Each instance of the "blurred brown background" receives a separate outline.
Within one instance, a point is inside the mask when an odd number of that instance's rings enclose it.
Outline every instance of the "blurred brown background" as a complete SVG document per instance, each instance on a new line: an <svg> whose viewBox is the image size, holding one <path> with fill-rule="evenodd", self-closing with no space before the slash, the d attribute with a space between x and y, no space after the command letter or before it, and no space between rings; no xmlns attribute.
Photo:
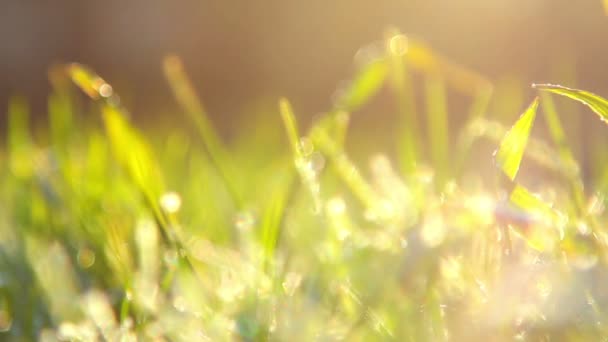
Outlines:
<svg viewBox="0 0 608 342"><path fill-rule="evenodd" d="M168 52L180 55L205 102L218 121L230 124L230 119L260 99L273 99L280 95L288 96L302 112L313 114L327 108L332 93L339 81L351 77L353 56L360 47L380 38L387 27L394 26L425 40L439 52L496 80L506 75L514 75L524 82L557 82L555 68L561 63L576 71L577 86L608 95L608 71L605 67L608 25L600 0L312 0L302 1L268 0L261 1L233 0L211 1L207 0L162 1L158 0L52 1L1 0L0 5L0 105L5 108L7 99L13 93L23 93L29 98L37 115L44 114L48 84L46 70L51 63L77 61L90 65L115 86L137 117L144 119L174 104L162 75L161 60Z"/></svg>

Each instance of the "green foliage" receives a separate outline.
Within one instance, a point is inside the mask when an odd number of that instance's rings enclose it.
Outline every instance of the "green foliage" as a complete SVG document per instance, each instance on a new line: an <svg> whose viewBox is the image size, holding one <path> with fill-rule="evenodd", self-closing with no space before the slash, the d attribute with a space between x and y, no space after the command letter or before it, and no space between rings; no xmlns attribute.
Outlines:
<svg viewBox="0 0 608 342"><path fill-rule="evenodd" d="M222 141L177 56L165 59L164 70L186 124L192 124L196 139L181 131L141 131L129 116L112 87L94 72L77 63L51 72L48 132L33 129L26 102L20 96L10 99L6 142L0 149L0 326L0 339L57 341L214 340L346 340L467 341L527 339L532 340L597 340L607 334L608 313L602 286L608 264L603 193L585 190L579 166L566 140L569 136L547 91L574 98L604 117L606 101L591 93L555 86L536 86L543 91L510 129L486 114L488 107L512 108L521 105L511 89L494 88L486 78L445 58L420 41L390 30L374 56L360 65L351 81L340 92L335 105L304 131L288 99L280 99L278 109L255 113L239 123L234 141ZM364 108L386 84L394 97L395 128L387 154L369 156L370 168L363 167L349 142L369 142L375 135L351 135L349 121L370 119L352 113ZM455 117L446 99L463 95L471 104L462 131L452 130ZM507 181L496 185L480 166L493 156L475 153L474 146L495 148L496 173ZM549 144L531 134L539 103L551 136ZM84 108L66 80L70 80L89 97ZM426 117L422 119L416 105L416 93L424 94ZM525 168L543 175L533 182L518 171Z"/></svg>

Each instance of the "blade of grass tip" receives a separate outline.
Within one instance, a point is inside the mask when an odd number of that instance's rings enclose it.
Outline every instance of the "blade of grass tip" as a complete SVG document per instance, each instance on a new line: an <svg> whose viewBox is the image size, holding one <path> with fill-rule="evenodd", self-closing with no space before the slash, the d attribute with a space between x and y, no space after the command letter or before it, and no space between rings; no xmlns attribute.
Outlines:
<svg viewBox="0 0 608 342"><path fill-rule="evenodd" d="M291 105L286 98L281 98L279 102L279 107L280 113L284 123L287 134L289 140L294 154L297 158L302 157L302 153L300 143L300 137L296 119Z"/></svg>
<svg viewBox="0 0 608 342"><path fill-rule="evenodd" d="M535 118L538 105L538 98L536 98L507 133L503 139L498 149L495 153L495 162L498 168L513 182L518 172L528 140L533 123Z"/></svg>
<svg viewBox="0 0 608 342"><path fill-rule="evenodd" d="M385 58L375 58L360 67L353 79L342 89L340 89L335 93L339 94L332 109L328 113L312 126L311 131L322 129L327 130L340 135L339 121L345 122L343 119L338 119L337 116L345 116L349 117L352 112L357 110L365 104L381 89L385 82L388 72L388 66ZM340 138L335 141L341 147L344 139Z"/></svg>
<svg viewBox="0 0 608 342"><path fill-rule="evenodd" d="M491 87L491 83L483 76L476 72L451 61L447 58L437 53L430 48L422 41L411 38L408 39L408 53L404 55L408 63L413 69L421 71L424 73L435 73L439 72L444 78L449 86L465 94L475 95L481 89Z"/></svg>
<svg viewBox="0 0 608 342"><path fill-rule="evenodd" d="M390 62L390 74L391 88L393 92L400 118L401 124L401 128L398 135L398 146L401 169L404 174L411 174L415 171L418 149L417 142L420 141L418 136L419 128L418 117L416 108L414 88L412 82L410 72L404 56L408 51L408 38L404 35L400 34L397 30L390 30L387 34L388 37L386 47Z"/></svg>
<svg viewBox="0 0 608 342"><path fill-rule="evenodd" d="M200 99L196 94L194 89L187 75L186 75L182 61L176 56L169 56L165 58L163 63L165 76L179 104L183 109L188 118L194 123L200 135L212 163L215 167L223 181L233 200L235 205L239 208L243 206L241 195L238 191L233 181L233 168L229 161L225 146L222 143Z"/></svg>
<svg viewBox="0 0 608 342"><path fill-rule="evenodd" d="M33 144L29 126L29 108L25 99L20 96L14 96L9 100L8 116L8 141L7 143L9 155L9 168L15 177L25 179L31 177L33 173Z"/></svg>
<svg viewBox="0 0 608 342"><path fill-rule="evenodd" d="M313 199L315 212L317 212L321 209L320 186L317 176L317 172L311 166L311 162L309 156L305 155L302 146L296 119L291 105L287 99L283 98L279 101L279 108L294 155L294 161L295 167L303 183L308 189Z"/></svg>
<svg viewBox="0 0 608 342"><path fill-rule="evenodd" d="M524 154L541 166L558 174L563 176L565 180L569 180L572 175L577 174L577 165L573 165L565 164L560 160L554 157L559 155L559 151L550 146L542 140L530 136ZM471 143L480 138L485 138L499 144L502 140L508 131L506 127L500 123L495 121L479 118L470 124L465 130L464 135L469 135Z"/></svg>
<svg viewBox="0 0 608 342"><path fill-rule="evenodd" d="M427 110L429 120L428 125L428 130L429 144L431 148L431 158L437 174L437 182L438 190L442 189L443 185L447 181L449 160L448 159L448 143L449 138L448 119L446 104L445 84L441 77L437 74L430 74L426 77L425 90Z"/></svg>
<svg viewBox="0 0 608 342"><path fill-rule="evenodd" d="M351 113L357 110L366 103L377 93L384 84L387 75L388 69L386 61L383 59L375 59L364 65L356 74L353 80L350 82L336 102L336 109L339 110Z"/></svg>

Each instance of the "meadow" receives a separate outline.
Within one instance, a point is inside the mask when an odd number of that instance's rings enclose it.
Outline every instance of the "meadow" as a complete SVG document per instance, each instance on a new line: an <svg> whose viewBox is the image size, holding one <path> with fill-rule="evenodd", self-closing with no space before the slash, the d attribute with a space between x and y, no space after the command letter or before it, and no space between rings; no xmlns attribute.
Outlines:
<svg viewBox="0 0 608 342"><path fill-rule="evenodd" d="M605 228L605 162L591 162L595 178L583 177L572 146L561 103L580 109L579 115L594 115L599 126L608 118L608 101L593 93L556 85L534 84L535 96L507 116L509 123L489 110L500 98L508 104L511 98L487 78L437 53L423 42L394 31L367 47L350 80L337 90L333 107L307 125L287 98L278 99L275 111L239 124L240 131L230 143L222 138L189 80L187 71L178 56L168 56L161 65L177 102L172 120L183 121L190 131L139 128L110 84L86 66L75 64L55 67L48 73L53 90L49 97L46 127L33 129L26 100L17 96L9 102L7 130L0 154L0 339L20 341L201 341L332 340L461 341L598 341L607 335L608 232ZM353 158L352 138L365 145L366 134L349 135L350 124L381 92L389 92L396 117L390 151ZM455 130L447 93L454 93L469 104L460 126ZM491 173L478 171L479 159L493 162ZM533 135L534 126L542 126L547 134ZM519 175L531 168L538 170L530 177Z"/></svg>

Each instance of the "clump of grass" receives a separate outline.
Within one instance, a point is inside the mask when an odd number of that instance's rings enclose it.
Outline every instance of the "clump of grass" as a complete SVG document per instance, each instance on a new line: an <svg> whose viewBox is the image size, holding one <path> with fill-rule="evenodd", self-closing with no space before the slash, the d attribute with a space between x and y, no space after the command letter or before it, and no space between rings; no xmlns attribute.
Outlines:
<svg viewBox="0 0 608 342"><path fill-rule="evenodd" d="M0 152L0 233L0 336L12 340L124 340L433 340L593 340L607 334L606 297L601 287L607 268L604 196L584 188L579 169L549 92L582 101L603 119L608 118L608 101L588 92L550 85L535 86L541 92L509 130L486 113L495 90L486 78L441 56L421 42L393 30L366 51L375 51L355 72L331 108L306 131L301 130L296 113L287 99L281 99L272 122L283 122L286 134L269 135L272 147L253 139L238 147L222 141L202 103L194 91L177 56L165 59L165 72L184 117L199 135L194 141L181 131L152 137L138 129L110 85L85 66L74 64L50 72L54 89L49 99L49 139L32 135L26 102L17 96L9 103L9 127L5 146ZM397 116L394 161L390 154L370 155L370 170L355 163L349 154L348 125L384 86L391 87ZM448 91L470 98L470 109L462 132L449 131L453 118L446 100ZM472 148L476 143L495 147L496 183L481 177ZM519 175L530 161L560 177L538 187ZM538 108L542 109L552 139L547 143L532 136ZM79 108L72 82L89 97L90 111ZM417 90L425 93L426 139L416 94ZM249 131L269 122L248 123ZM413 81L422 77L423 87Z"/></svg>

